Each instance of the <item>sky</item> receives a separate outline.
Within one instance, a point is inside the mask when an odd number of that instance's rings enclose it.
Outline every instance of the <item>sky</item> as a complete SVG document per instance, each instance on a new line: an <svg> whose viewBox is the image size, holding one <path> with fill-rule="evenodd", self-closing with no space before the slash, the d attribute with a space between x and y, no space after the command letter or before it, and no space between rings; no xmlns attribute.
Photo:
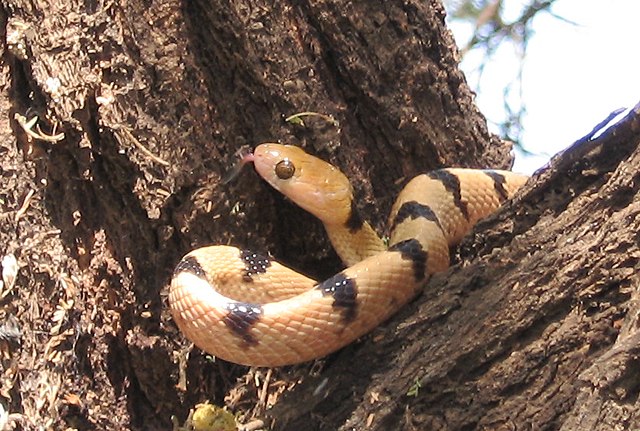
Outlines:
<svg viewBox="0 0 640 431"><path fill-rule="evenodd" d="M612 0L605 2L570 0L557 0L551 9L552 13L576 24L568 23L542 11L533 21L533 34L528 44L522 76L522 96L527 112L523 120L522 144L525 149L538 155L529 157L517 152L514 171L530 173L543 166L549 158L586 134L613 111L619 108L631 108L640 101L640 57L636 46L637 28L640 17L640 0ZM483 72L480 87L477 87L477 68L480 54L472 51L463 60L461 66L467 75L471 87L477 91L477 104L488 120L490 129L497 134L499 129L493 124L501 119L504 86L518 75L519 54L511 45L501 46ZM460 46L465 44L473 28L468 25L449 23ZM504 0L506 18L517 18L524 1Z"/></svg>

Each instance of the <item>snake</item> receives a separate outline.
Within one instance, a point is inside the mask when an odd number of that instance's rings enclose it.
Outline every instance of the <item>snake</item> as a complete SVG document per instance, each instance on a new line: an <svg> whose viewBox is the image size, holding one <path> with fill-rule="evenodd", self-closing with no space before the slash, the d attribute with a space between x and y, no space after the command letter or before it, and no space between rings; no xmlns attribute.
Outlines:
<svg viewBox="0 0 640 431"><path fill-rule="evenodd" d="M479 220L491 214L525 184L529 177L509 171L460 168L438 169L412 178L398 195L389 215L387 242L361 216L354 198L354 190L348 179L339 169L296 146L264 142L243 157L243 163L252 163L259 176L287 198L322 221L329 238L346 268L324 281L318 281L277 262L269 254L225 245L206 246L189 252L177 264L172 276L168 299L170 311L179 330L197 347L215 357L246 366L275 367L300 363L327 356L368 333L388 319L419 294L433 274L446 270L450 264L450 249L461 241Z"/></svg>

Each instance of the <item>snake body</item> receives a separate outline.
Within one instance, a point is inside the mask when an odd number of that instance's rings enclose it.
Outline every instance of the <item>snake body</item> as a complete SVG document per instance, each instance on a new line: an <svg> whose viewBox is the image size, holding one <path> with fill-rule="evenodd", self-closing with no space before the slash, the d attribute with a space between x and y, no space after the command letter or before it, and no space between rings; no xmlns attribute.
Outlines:
<svg viewBox="0 0 640 431"><path fill-rule="evenodd" d="M348 267L329 279L318 282L280 264L266 255L228 246L211 246L197 249L184 256L175 269L170 288L169 305L178 327L200 349L228 361L253 366L279 366L307 361L327 355L370 331L392 315L419 293L431 274L444 270L449 266L449 248L459 242L478 220L494 211L527 181L527 176L499 170L443 169L414 177L403 189L392 208L390 216L390 239L388 248L367 222L358 215L349 181L337 168L293 146L261 143L247 159L252 161L258 174L276 189L322 221L337 252Z"/></svg>

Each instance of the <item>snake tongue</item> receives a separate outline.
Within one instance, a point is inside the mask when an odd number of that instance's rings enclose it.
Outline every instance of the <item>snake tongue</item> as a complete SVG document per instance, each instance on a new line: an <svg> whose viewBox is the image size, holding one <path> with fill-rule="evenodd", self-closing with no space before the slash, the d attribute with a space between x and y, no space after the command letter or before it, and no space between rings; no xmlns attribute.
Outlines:
<svg viewBox="0 0 640 431"><path fill-rule="evenodd" d="M248 153L242 155L242 158L240 159L240 163L243 165L247 163L252 163L255 161L255 157L253 153L252 152L248 152Z"/></svg>
<svg viewBox="0 0 640 431"><path fill-rule="evenodd" d="M237 159L236 161L229 170L224 176L222 181L225 185L230 182L237 177L240 172L244 166L248 163L254 163L255 157L249 146L242 146L234 155Z"/></svg>

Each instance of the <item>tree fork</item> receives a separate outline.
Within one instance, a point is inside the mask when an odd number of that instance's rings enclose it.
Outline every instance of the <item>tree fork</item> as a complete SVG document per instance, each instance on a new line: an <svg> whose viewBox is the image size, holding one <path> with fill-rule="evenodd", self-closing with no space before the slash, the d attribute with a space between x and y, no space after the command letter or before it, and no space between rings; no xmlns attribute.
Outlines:
<svg viewBox="0 0 640 431"><path fill-rule="evenodd" d="M162 301L173 266L188 249L209 243L229 243L267 250L288 263L319 276L335 274L339 265L318 223L271 192L254 176L247 173L230 186L220 183L231 156L241 145L273 140L299 144L346 170L360 195L362 212L380 227L403 180L423 171L446 165L505 168L511 163L510 146L489 134L459 67L456 50L439 1L293 1L33 2L3 1L1 18L6 42L2 63L0 113L7 121L0 130L3 217L0 226L1 253L17 255L20 270L1 318L14 314L23 330L22 349L11 350L11 360L1 392L10 395L9 411L22 413L24 429L49 424L56 428L115 429L168 429L172 413L184 419L189 408L207 398L219 403L244 369L209 360L200 352L178 355L189 347L174 327ZM289 396L276 411L277 426L329 429L396 426L433 429L494 428L501 423L534 424L539 428L635 422L637 387L633 371L636 255L635 215L637 119L630 120L602 135L605 151L572 160L566 168L545 170L519 200L486 224L461 252L480 257L433 280L421 298L373 336L378 341L355 345L328 359L320 381L307 380L309 406ZM305 127L283 121L290 115L312 111L337 119L304 118ZM15 119L40 128L51 140L34 138ZM305 410L315 414L301 423Z"/></svg>

